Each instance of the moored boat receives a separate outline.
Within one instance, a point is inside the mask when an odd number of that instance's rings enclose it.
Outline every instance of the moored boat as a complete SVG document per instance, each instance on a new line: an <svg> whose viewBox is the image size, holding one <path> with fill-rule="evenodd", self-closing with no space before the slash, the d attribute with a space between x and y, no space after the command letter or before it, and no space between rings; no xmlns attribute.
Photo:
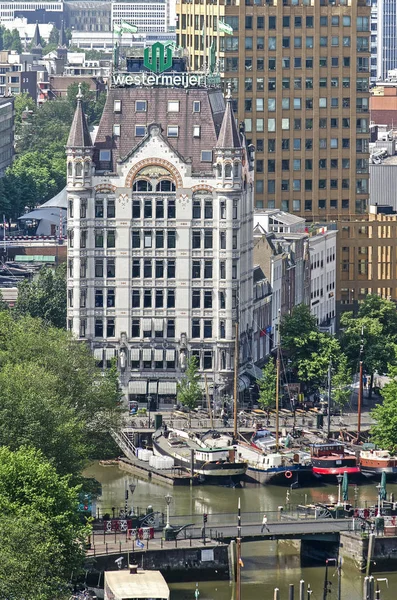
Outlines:
<svg viewBox="0 0 397 600"><path fill-rule="evenodd" d="M313 472L316 476L327 477L334 477L345 472L351 475L357 475L361 472L356 455L346 453L345 447L341 444L337 443L326 443L324 444L313 444L311 447L311 457Z"/></svg>
<svg viewBox="0 0 397 600"><path fill-rule="evenodd" d="M381 476L382 472L385 472L387 477L397 476L397 457L390 454L390 452L383 450L369 449L371 450L361 450L359 459L361 471L366 477Z"/></svg>
<svg viewBox="0 0 397 600"><path fill-rule="evenodd" d="M154 454L161 456L172 456L175 466L182 467L189 471L193 467L194 474L204 481L211 483L217 483L225 485L238 483L245 474L247 469L247 463L239 459L233 446L226 446L214 448L204 444L199 435L186 431L174 429L163 430L158 429L153 436L152 441Z"/></svg>

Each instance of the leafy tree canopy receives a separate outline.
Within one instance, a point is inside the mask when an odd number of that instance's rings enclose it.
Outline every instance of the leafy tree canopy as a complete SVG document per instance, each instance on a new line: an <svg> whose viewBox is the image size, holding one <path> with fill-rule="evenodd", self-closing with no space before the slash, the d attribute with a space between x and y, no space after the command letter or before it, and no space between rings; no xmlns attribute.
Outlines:
<svg viewBox="0 0 397 600"><path fill-rule="evenodd" d="M0 598L5 600L14 599L50 600L62 597L61 593L72 574L81 568L84 554L82 545L88 530L80 521L77 510L79 488L70 486L69 477L60 476L40 452L31 448L22 447L13 452L8 447L0 447L0 533L2 541L0 551Z"/></svg>
<svg viewBox="0 0 397 600"><path fill-rule="evenodd" d="M191 410L195 409L202 397L202 391L199 384L200 377L198 371L197 356L193 356L187 360L187 367L183 377L177 385L177 401Z"/></svg>
<svg viewBox="0 0 397 600"><path fill-rule="evenodd" d="M383 400L382 404L377 404L371 414L376 423L371 430L372 439L380 448L388 450L394 453L397 451L397 366L390 366L389 371L391 381L382 388L381 393ZM397 345L394 348L394 355L397 356Z"/></svg>
<svg viewBox="0 0 397 600"><path fill-rule="evenodd" d="M262 378L259 380L257 382L259 389L259 396L258 400L259 404L263 410L269 411L275 405L276 387L277 383L276 372L276 368L273 359L270 357L269 361L262 370Z"/></svg>
<svg viewBox="0 0 397 600"><path fill-rule="evenodd" d="M15 450L25 444L41 450L48 459L52 461L60 474L71 473L77 478L88 461L95 458L103 458L115 450L109 434L112 427L119 427L121 397L116 377L112 369L104 374L95 366L94 359L86 346L74 340L68 332L49 326L39 319L25 317L15 320L9 312L0 312L0 444Z"/></svg>
<svg viewBox="0 0 397 600"><path fill-rule="evenodd" d="M29 315L33 317L39 317L49 324L62 329L66 328L66 307L67 303L66 280L66 264L62 264L55 270L49 267L45 267L41 268L37 276L31 281L25 280L18 285L18 295L14 310L18 316L25 315Z"/></svg>

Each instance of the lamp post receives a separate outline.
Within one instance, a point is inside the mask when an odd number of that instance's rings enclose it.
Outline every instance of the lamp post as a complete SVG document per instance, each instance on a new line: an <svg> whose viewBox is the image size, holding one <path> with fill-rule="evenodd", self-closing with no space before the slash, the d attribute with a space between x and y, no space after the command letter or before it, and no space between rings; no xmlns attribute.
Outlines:
<svg viewBox="0 0 397 600"><path fill-rule="evenodd" d="M134 513L134 511L132 501L132 497L134 492L136 488L136 484L132 483L133 484L129 484L129 489L131 493L131 515L135 514Z"/></svg>
<svg viewBox="0 0 397 600"><path fill-rule="evenodd" d="M338 506L340 505L341 501L341 485L343 478L344 477L340 474L337 475L338 489Z"/></svg>
<svg viewBox="0 0 397 600"><path fill-rule="evenodd" d="M378 484L376 487L378 491L378 505L377 516L380 517L381 515L381 491L382 487L381 484Z"/></svg>
<svg viewBox="0 0 397 600"><path fill-rule="evenodd" d="M148 416L148 424L150 430L150 424L151 406L152 396L149 394L147 398Z"/></svg>
<svg viewBox="0 0 397 600"><path fill-rule="evenodd" d="M166 540L172 539L172 535L171 532L173 528L172 527L169 520L170 516L170 505L172 498L173 497L169 494L168 493L165 497L166 505L166 524L163 530L164 538Z"/></svg>

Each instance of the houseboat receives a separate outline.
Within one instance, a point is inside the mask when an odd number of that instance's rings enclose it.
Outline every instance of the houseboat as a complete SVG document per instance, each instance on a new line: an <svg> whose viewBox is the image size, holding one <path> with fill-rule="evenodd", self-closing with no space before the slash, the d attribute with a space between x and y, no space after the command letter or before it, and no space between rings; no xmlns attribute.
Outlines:
<svg viewBox="0 0 397 600"><path fill-rule="evenodd" d="M319 477L334 477L339 474L346 472L350 475L358 475L360 472L360 467L357 458L354 454L348 454L342 444L336 443L328 443L324 444L313 444L311 447L311 457L313 474Z"/></svg>

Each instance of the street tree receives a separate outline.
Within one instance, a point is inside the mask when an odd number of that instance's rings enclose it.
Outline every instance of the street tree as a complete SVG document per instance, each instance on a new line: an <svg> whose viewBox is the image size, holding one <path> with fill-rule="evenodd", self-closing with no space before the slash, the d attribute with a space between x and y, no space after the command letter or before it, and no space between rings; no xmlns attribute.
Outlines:
<svg viewBox="0 0 397 600"><path fill-rule="evenodd" d="M10 312L0 312L0 446L7 446L15 451L24 444L39 449L56 467L60 474L72 473L76 480L89 461L96 458L107 458L113 455L114 447L111 437L111 430L120 427L121 411L121 396L116 377L112 371L103 373L95 365L95 361L87 347L76 340L67 332L45 324L42 320L29 317L14 318Z"/></svg>
<svg viewBox="0 0 397 600"><path fill-rule="evenodd" d="M375 425L371 428L371 439L381 448L389 451L393 453L397 452L397 366L391 366L389 370L390 382L385 385L381 390L382 402L377 405L370 414L375 421ZM397 349L395 346L394 353L397 354Z"/></svg>
<svg viewBox="0 0 397 600"><path fill-rule="evenodd" d="M180 382L177 383L177 402L189 409L189 419L190 417L190 411L195 409L202 398L202 391L199 384L200 377L198 373L198 365L196 356L192 356L187 361L187 368Z"/></svg>
<svg viewBox="0 0 397 600"><path fill-rule="evenodd" d="M316 319L310 312L310 308L304 304L299 304L293 308L291 314L284 315L281 320L280 327L280 331L282 351L288 355L293 369L297 370L301 361L309 359L314 351L318 351L318 328Z"/></svg>
<svg viewBox="0 0 397 600"><path fill-rule="evenodd" d="M259 394L258 401L261 408L266 411L268 420L269 418L270 409L274 407L275 403L276 389L277 382L275 365L273 360L271 357L262 370L262 378L256 381L259 388Z"/></svg>
<svg viewBox="0 0 397 600"><path fill-rule="evenodd" d="M21 539L24 524L28 526L25 530L26 540L32 551L31 557L32 562L25 574L30 577L39 576L43 584L43 589L49 594L48 585L53 582L66 584L70 580L72 573L76 574L82 567L84 556L83 545L89 530L81 521L77 510L79 487L71 487L69 476L60 476L53 465L38 451L24 446L13 452L3 445L0 449L0 518L1 542L0 557L5 559L0 561L0 573L5 570L6 565L18 560L19 551L13 559L12 550ZM5 580L11 583L15 580L15 573L4 573ZM0 575L0 598L4 590L3 579ZM20 548L24 561L28 560L26 553ZM47 562L53 558L54 563L52 568ZM43 557L44 552L49 553L47 560ZM36 597L29 593L23 598ZM37 582L32 589L38 592ZM9 533L5 534L9 522L10 526ZM14 593L3 598L14 598ZM37 597L51 599L50 595ZM43 560L42 568L39 559ZM17 572L23 567L22 563Z"/></svg>
<svg viewBox="0 0 397 600"><path fill-rule="evenodd" d="M66 285L66 262L55 269L48 267L41 268L37 276L32 281L26 280L22 281L18 286L18 295L14 310L18 316L27 315L40 318L47 323L56 327L65 329L66 325L67 290Z"/></svg>

